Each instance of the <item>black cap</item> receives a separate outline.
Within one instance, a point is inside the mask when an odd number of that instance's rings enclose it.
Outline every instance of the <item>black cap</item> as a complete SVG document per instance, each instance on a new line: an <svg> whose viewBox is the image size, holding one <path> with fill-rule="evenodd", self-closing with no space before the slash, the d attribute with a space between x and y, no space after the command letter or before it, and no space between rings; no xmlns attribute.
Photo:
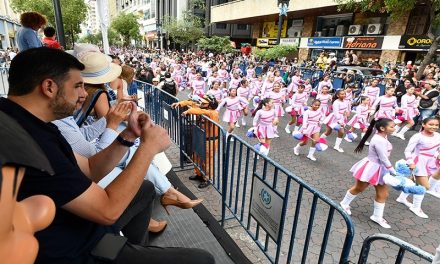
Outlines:
<svg viewBox="0 0 440 264"><path fill-rule="evenodd" d="M171 76L172 75L168 72L166 72L164 76L166 77L164 78L170 78Z"/></svg>

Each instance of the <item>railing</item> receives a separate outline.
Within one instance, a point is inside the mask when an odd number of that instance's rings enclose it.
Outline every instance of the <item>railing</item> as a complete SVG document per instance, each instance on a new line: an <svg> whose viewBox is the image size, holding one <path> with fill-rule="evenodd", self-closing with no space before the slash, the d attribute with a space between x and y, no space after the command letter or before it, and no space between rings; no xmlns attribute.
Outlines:
<svg viewBox="0 0 440 264"><path fill-rule="evenodd" d="M6 97L8 93L9 87L8 79L9 73L9 68L4 67L0 67L0 97Z"/></svg>
<svg viewBox="0 0 440 264"><path fill-rule="evenodd" d="M406 242L400 239L390 235L384 234L376 234L366 238L363 243L363 244L359 258L358 264L367 264L368 257L370 252L371 244L376 241L382 241L389 242L400 247L398 252L394 263L399 264L403 262L404 256L407 251L417 256L422 260L425 260L427 264L432 262L434 256ZM416 263L421 263L420 261Z"/></svg>
<svg viewBox="0 0 440 264"><path fill-rule="evenodd" d="M236 218L272 263L292 263L293 259L296 264L300 258L302 263L347 263L354 235L354 226L350 216L338 205L324 194L310 186L304 181L268 157L262 156L252 146L235 135L231 135L235 141L227 141L222 201L222 226L227 219ZM313 225L316 218L325 218L327 223L325 228ZM340 258L326 259L329 247L332 252L340 251ZM319 254L312 253L311 247L318 247ZM305 203L304 200L310 200L310 204ZM280 252L284 252L283 257Z"/></svg>

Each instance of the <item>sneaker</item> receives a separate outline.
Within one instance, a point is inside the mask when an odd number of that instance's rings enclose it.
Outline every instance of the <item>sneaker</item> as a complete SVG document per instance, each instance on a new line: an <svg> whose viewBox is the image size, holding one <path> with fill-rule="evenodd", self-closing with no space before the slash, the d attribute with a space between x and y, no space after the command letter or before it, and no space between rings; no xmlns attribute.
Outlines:
<svg viewBox="0 0 440 264"><path fill-rule="evenodd" d="M440 192L439 192L436 190L427 190L426 192L433 196L437 198L440 198Z"/></svg>
<svg viewBox="0 0 440 264"><path fill-rule="evenodd" d="M391 227L384 218L379 218L373 215L369 217L371 218L370 219L374 222L375 222L381 226L381 227L389 229L390 227L391 229Z"/></svg>
<svg viewBox="0 0 440 264"><path fill-rule="evenodd" d="M365 146L369 146L370 144L367 140L364 144Z"/></svg>
<svg viewBox="0 0 440 264"><path fill-rule="evenodd" d="M285 131L288 135L289 133L290 135L291 131L288 126L287 128L286 126Z"/></svg>
<svg viewBox="0 0 440 264"><path fill-rule="evenodd" d="M195 175L187 177L190 179L188 180L197 181L203 181L203 177L202 176Z"/></svg>
<svg viewBox="0 0 440 264"><path fill-rule="evenodd" d="M340 147L333 146L335 147L332 148L341 153L342 153L345 151Z"/></svg>
<svg viewBox="0 0 440 264"><path fill-rule="evenodd" d="M280 136L278 134L274 134L274 138L279 138Z"/></svg>
<svg viewBox="0 0 440 264"><path fill-rule="evenodd" d="M246 126L246 122L243 118L242 122L242 126Z"/></svg>
<svg viewBox="0 0 440 264"><path fill-rule="evenodd" d="M240 126L238 122L236 122L235 125L235 127L239 128Z"/></svg>
<svg viewBox="0 0 440 264"><path fill-rule="evenodd" d="M293 148L294 154L297 156L299 156L299 147L297 146Z"/></svg>
<svg viewBox="0 0 440 264"><path fill-rule="evenodd" d="M405 205L406 206L410 208L414 205L413 204L407 201L409 200L402 198L399 197L395 200L398 202Z"/></svg>
<svg viewBox="0 0 440 264"><path fill-rule="evenodd" d="M349 215L351 215L351 210L350 206L347 206L343 205L340 201L340 205L345 212Z"/></svg>
<svg viewBox="0 0 440 264"><path fill-rule="evenodd" d="M403 134L398 133L395 135L394 136L399 138L403 140L405 140L405 138Z"/></svg>
<svg viewBox="0 0 440 264"><path fill-rule="evenodd" d="M198 185L198 188L202 189L208 187L210 185L209 181L205 181L203 182Z"/></svg>
<svg viewBox="0 0 440 264"><path fill-rule="evenodd" d="M350 143L353 142L351 139L349 139L347 135L344 137L344 140Z"/></svg>
<svg viewBox="0 0 440 264"><path fill-rule="evenodd" d="M308 155L307 158L313 161L316 161L316 158L312 155Z"/></svg>
<svg viewBox="0 0 440 264"><path fill-rule="evenodd" d="M412 207L408 208L415 214L420 217L426 219L428 218L428 215L427 215L423 212L421 208L417 208Z"/></svg>

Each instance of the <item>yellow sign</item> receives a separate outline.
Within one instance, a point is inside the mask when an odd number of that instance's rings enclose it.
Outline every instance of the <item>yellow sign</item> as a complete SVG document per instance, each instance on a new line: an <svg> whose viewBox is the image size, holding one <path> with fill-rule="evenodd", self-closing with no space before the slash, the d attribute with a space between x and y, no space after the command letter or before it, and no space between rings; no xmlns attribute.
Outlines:
<svg viewBox="0 0 440 264"><path fill-rule="evenodd" d="M275 38L270 38L272 39L266 38L259 38L258 37L256 46L259 47L273 47L277 45L277 39Z"/></svg>
<svg viewBox="0 0 440 264"><path fill-rule="evenodd" d="M269 38L275 38L277 37L278 29L278 23L276 22L264 22L263 25L263 30L262 37ZM285 19L282 25L281 33L281 37L286 37L287 29L287 20Z"/></svg>

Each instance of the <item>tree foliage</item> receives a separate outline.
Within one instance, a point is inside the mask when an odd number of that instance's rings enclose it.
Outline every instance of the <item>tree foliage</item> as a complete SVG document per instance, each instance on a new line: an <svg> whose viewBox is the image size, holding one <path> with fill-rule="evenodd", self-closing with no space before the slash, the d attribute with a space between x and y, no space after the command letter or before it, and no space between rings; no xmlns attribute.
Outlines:
<svg viewBox="0 0 440 264"><path fill-rule="evenodd" d="M372 12L375 13L389 13L393 21L396 21L407 15L418 5L422 3L421 1L417 0L335 0L338 4L340 10L347 10L356 11L364 13ZM422 2L426 5L426 15L428 16L429 26L427 33L427 35L432 41L432 45L419 68L417 75L418 80L422 77L425 68L431 61L434 54L439 46L440 40L440 0L426 0Z"/></svg>
<svg viewBox="0 0 440 264"><path fill-rule="evenodd" d="M141 37L139 30L139 24L135 15L131 13L130 14L122 13L112 21L111 26L124 40L124 45L129 45L130 41L131 40L129 39L138 41L142 38Z"/></svg>
<svg viewBox="0 0 440 264"><path fill-rule="evenodd" d="M90 34L85 36L80 39L79 38L79 43L89 43L97 45L102 45L102 32L99 32L95 34ZM120 43L120 39L118 35L113 29L109 29L108 32L108 37L109 45L119 45L123 43Z"/></svg>
<svg viewBox="0 0 440 264"><path fill-rule="evenodd" d="M258 58L267 60L274 59L280 59L283 57L285 57L294 52L297 50L297 46L285 45L278 45L271 48L265 49L253 48L252 51L253 55Z"/></svg>
<svg viewBox="0 0 440 264"><path fill-rule="evenodd" d="M199 39L197 44L198 44L199 49L215 52L220 53L222 52L225 53L232 51L232 49L230 39L228 36L221 37L219 36L213 36L209 38L207 37L203 37Z"/></svg>
<svg viewBox="0 0 440 264"><path fill-rule="evenodd" d="M167 16L163 18L163 28L176 43L183 44L194 43L204 35L203 24L200 18L196 16L188 14L185 14L183 19L178 20L174 17Z"/></svg>
<svg viewBox="0 0 440 264"><path fill-rule="evenodd" d="M87 6L83 0L60 0L61 10L63 18L63 23L67 38L70 38L72 34L75 35L81 31L80 26L87 14ZM20 13L31 11L35 11L47 16L50 25L55 25L55 20L54 11L53 7L52 0L10 0L11 6L15 12Z"/></svg>

